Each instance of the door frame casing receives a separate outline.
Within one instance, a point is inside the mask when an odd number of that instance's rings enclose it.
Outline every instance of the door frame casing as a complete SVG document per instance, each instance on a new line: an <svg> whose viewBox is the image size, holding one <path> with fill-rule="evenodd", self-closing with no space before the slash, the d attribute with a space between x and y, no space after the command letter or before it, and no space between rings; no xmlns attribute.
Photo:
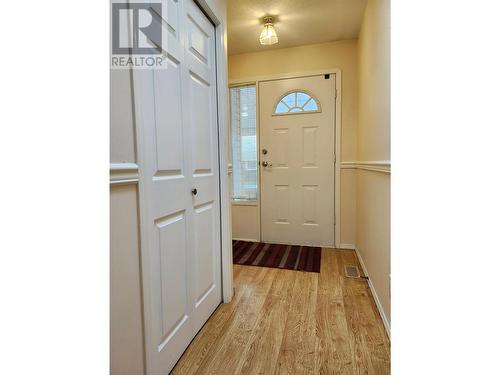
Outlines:
<svg viewBox="0 0 500 375"><path fill-rule="evenodd" d="M221 274L222 302L229 303L233 295L232 254L232 241L230 193L230 184L227 167L228 161L228 135L229 137L227 74L227 48L226 39L227 27L225 10L216 8L209 5L206 0L193 0L214 25L215 31L216 92L217 106L219 182L220 205L221 255ZM150 348L146 335L151 331L151 291L148 283L143 282L143 276L149 274L149 241L147 233L147 227L142 224L147 222L147 197L149 193L145 179L143 166L146 154L143 131L145 122L151 121L151 103L154 98L149 79L144 74L144 70L132 70L132 84L134 116L135 140L138 170L138 194L141 280L143 319L143 342L145 358L146 373L150 373L147 365L153 363L150 353L153 348Z"/></svg>
<svg viewBox="0 0 500 375"><path fill-rule="evenodd" d="M335 136L333 147L334 151L334 247L340 248L341 210L341 167L341 156L342 118L341 114L342 102L342 74L340 68L332 68L330 69L325 69L305 71L291 73L287 73L247 77L239 79L233 79L229 80L229 87L234 87L253 84L257 86L256 95L257 95L256 102L260 102L258 86L260 82L280 80L285 79L302 78L327 74L335 74L335 87L336 91L335 106L334 132ZM260 143L260 116L257 115L257 125L259 139L257 143ZM259 198L259 222L261 225L261 207ZM259 177L259 197L261 193L261 178ZM262 236L262 230L260 230L260 236ZM260 165L259 167L259 174L260 176Z"/></svg>

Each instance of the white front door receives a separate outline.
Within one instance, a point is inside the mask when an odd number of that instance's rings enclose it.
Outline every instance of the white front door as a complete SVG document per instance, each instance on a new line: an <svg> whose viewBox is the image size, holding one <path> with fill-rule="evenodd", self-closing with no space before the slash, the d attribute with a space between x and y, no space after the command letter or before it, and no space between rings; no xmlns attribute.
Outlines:
<svg viewBox="0 0 500 375"><path fill-rule="evenodd" d="M138 141L139 149L141 221L145 334L147 375L168 374L201 327L221 302L221 254L217 111L216 100L215 28L193 1L162 0L168 5L167 18L161 23L170 30L167 51L169 68L150 71L134 71L134 84L138 97Z"/></svg>
<svg viewBox="0 0 500 375"><path fill-rule="evenodd" d="M334 139L335 101L335 74L259 82L261 201L261 224L262 238L263 242L327 246L334 246Z"/></svg>

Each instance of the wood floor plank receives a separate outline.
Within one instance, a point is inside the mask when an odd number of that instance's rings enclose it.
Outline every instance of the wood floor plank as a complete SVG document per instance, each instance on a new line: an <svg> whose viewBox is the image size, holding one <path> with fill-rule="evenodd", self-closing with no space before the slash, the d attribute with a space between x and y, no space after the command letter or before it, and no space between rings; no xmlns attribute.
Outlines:
<svg viewBox="0 0 500 375"><path fill-rule="evenodd" d="M283 338L278 364L275 374L312 374L317 373L315 369L317 348L316 331L316 319L315 321L318 278L317 274L301 272L297 274L294 285Z"/></svg>
<svg viewBox="0 0 500 375"><path fill-rule="evenodd" d="M314 273L259 267L235 265L233 270L235 294L231 303L220 305L193 341L173 370L172 374L215 374L219 375L250 374L390 374L390 342L366 281L344 278L344 265L360 265L355 252L350 250L322 249L321 272Z"/></svg>
<svg viewBox="0 0 500 375"><path fill-rule="evenodd" d="M257 323L257 319L278 271L280 270L262 267L257 269L259 270L254 279L246 285L250 292L246 297L239 302L239 307L229 325L225 327L225 331L224 338L218 342L218 346L205 359L196 372L198 374L236 374L242 360L241 356Z"/></svg>
<svg viewBox="0 0 500 375"><path fill-rule="evenodd" d="M319 281L318 296L318 305L316 318L317 322L317 333L319 346L319 350L317 358L317 373L322 374L351 374L355 373L353 361L353 353L350 341L351 336L349 330L345 313L343 298L343 274L341 268L341 264L338 259L339 255L338 251L331 249L323 251L322 255L326 260L322 265Z"/></svg>
<svg viewBox="0 0 500 375"><path fill-rule="evenodd" d="M240 369L239 367L237 373L250 375L257 374L273 374L280 351L284 333L290 301L292 300L292 293L297 272L285 270L278 272L262 309L258 318L258 322L244 351L241 355L242 359Z"/></svg>
<svg viewBox="0 0 500 375"><path fill-rule="evenodd" d="M251 283L253 279L259 270L255 268L248 268L239 270L233 275L236 275L234 280L238 287L235 287L235 293L230 304L221 304L200 331L181 358L171 374L195 374L207 356L211 354L219 344L225 335L220 335L221 332L225 332L225 326L231 324L233 318L236 310L239 306L241 300L249 297L252 290L248 288L247 284Z"/></svg>
<svg viewBox="0 0 500 375"><path fill-rule="evenodd" d="M371 300L373 298L366 281L345 278L343 283L344 297L344 306L352 337L351 341L354 347L355 366L359 369L358 373L375 374L390 374L389 345L382 321L379 314ZM356 254L352 251L342 251L340 259L342 263L342 269L346 265L356 265L360 267Z"/></svg>
<svg viewBox="0 0 500 375"><path fill-rule="evenodd" d="M365 310L370 318L365 321L371 327L374 334L378 337L380 341L389 347L389 339L385 330L382 319L380 315L373 297L367 282L357 280L345 279L344 283L345 295L353 296L359 298L358 301L361 304L369 303L372 307L365 306ZM354 251L342 252L342 261L344 265L348 264L357 265L362 274L362 268Z"/></svg>
<svg viewBox="0 0 500 375"><path fill-rule="evenodd" d="M236 265L234 265L233 268L233 280L236 279L236 278L241 271L242 269L242 267L236 267Z"/></svg>

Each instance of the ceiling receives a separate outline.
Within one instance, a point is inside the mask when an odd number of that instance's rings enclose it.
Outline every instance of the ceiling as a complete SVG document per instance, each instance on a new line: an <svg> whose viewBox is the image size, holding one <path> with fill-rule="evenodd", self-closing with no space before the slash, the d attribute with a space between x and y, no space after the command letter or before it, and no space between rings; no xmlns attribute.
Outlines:
<svg viewBox="0 0 500 375"><path fill-rule="evenodd" d="M228 51L229 55L242 53L251 52L338 40L353 39L357 38L361 24L363 14L366 4L366 0L228 0ZM279 39L278 43L272 46L261 46L259 42L259 35L263 28L262 19L265 15L271 15L275 17L275 28Z"/></svg>

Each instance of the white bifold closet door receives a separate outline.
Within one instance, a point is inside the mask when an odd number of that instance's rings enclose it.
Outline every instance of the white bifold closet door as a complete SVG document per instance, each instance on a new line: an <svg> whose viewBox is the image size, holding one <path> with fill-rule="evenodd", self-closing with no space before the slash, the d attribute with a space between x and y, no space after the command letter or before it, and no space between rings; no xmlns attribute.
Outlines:
<svg viewBox="0 0 500 375"><path fill-rule="evenodd" d="M144 319L147 375L168 374L196 334L221 302L221 255L218 135L216 92L215 29L193 0L162 0L169 9L161 24L170 32L167 50L169 68L134 72L134 79L137 105L139 156L141 221L144 305Z"/></svg>

